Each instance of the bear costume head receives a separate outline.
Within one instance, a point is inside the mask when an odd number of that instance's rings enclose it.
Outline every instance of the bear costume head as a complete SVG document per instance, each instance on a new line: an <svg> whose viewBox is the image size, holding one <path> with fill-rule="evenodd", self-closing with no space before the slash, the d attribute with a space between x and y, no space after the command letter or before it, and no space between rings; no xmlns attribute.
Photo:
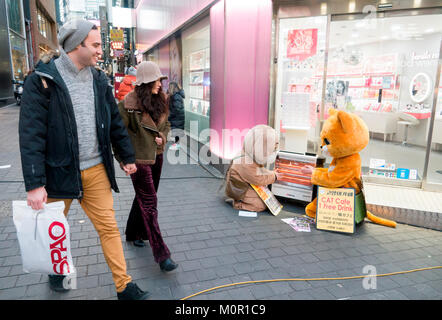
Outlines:
<svg viewBox="0 0 442 320"><path fill-rule="evenodd" d="M324 153L328 154L334 158L342 158L360 152L368 145L369 139L369 131L365 123L357 116L341 110L329 109L329 117L325 122L320 136L321 138L321 147Z"/></svg>

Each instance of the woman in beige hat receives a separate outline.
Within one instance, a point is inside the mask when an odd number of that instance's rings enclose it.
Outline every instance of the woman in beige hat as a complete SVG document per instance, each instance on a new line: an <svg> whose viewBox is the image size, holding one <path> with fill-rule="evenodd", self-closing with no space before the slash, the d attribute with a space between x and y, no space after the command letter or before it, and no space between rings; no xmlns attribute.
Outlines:
<svg viewBox="0 0 442 320"><path fill-rule="evenodd" d="M162 80L168 78L161 73L159 68L153 61L143 61L137 68L137 73L134 90L128 93L118 106L122 118L126 126L135 150L137 172L131 175L132 180L136 194L133 203L127 223L126 232L126 241L133 241L134 246L145 247L143 240L149 240L155 260L163 271L172 271L178 266L170 257L170 252L162 237L158 222L157 199L157 193L162 167L164 150L170 128L170 124L168 120L168 102L165 94L162 89Z"/></svg>

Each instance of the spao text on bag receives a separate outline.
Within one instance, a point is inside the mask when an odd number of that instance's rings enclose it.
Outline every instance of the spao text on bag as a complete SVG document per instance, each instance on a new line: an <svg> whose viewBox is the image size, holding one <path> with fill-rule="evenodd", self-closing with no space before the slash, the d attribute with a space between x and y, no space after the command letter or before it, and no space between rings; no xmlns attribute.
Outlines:
<svg viewBox="0 0 442 320"><path fill-rule="evenodd" d="M53 265L53 269L56 274L66 274L70 273L69 264L67 260L67 248L63 246L63 243L66 239L66 232L65 228L63 224L59 222L54 222L49 226L48 233L51 239L55 241L50 244L51 256L51 260Z"/></svg>

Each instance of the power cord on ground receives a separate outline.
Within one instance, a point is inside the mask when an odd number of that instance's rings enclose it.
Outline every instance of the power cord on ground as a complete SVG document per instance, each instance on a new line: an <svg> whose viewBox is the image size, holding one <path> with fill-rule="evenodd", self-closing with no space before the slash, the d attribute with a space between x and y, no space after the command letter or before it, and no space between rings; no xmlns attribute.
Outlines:
<svg viewBox="0 0 442 320"><path fill-rule="evenodd" d="M212 291L219 289L224 288L241 285L254 284L274 282L293 281L323 281L342 280L359 279L373 277L383 277L416 272L421 271L437 269L442 269L442 266L437 266L433 267L429 267L416 269L405 271L394 272L390 273L375 275L366 275L345 277L315 278L311 278L303 279L299 278L283 279L261 280L241 282L219 286L205 290L204 290L181 299L179 300L186 300L199 295Z"/></svg>

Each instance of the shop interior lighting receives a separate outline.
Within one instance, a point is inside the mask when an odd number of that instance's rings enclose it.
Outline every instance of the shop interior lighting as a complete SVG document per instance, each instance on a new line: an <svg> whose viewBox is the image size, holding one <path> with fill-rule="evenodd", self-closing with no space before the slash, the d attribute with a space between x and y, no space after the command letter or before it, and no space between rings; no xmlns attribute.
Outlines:
<svg viewBox="0 0 442 320"><path fill-rule="evenodd" d="M421 6L421 0L414 0L413 3L413 7L416 8Z"/></svg>
<svg viewBox="0 0 442 320"><path fill-rule="evenodd" d="M349 6L348 8L349 12L354 12L355 10L355 1L349 1Z"/></svg>
<svg viewBox="0 0 442 320"><path fill-rule="evenodd" d="M321 8L320 6L321 14L322 15L326 15L327 13L327 3L321 3Z"/></svg>
<svg viewBox="0 0 442 320"><path fill-rule="evenodd" d="M393 7L392 3L381 3L379 4L378 5L378 9L384 9L391 8Z"/></svg>

